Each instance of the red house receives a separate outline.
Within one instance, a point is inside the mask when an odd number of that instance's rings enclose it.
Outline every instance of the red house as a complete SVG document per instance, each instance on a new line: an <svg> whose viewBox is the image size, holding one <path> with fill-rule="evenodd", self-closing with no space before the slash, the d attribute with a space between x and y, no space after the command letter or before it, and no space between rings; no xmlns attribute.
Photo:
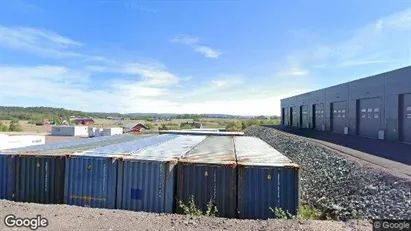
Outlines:
<svg viewBox="0 0 411 231"><path fill-rule="evenodd" d="M130 132L142 132L147 129L149 128L147 127L143 124L139 123L137 124L132 127L131 126Z"/></svg>
<svg viewBox="0 0 411 231"><path fill-rule="evenodd" d="M95 123L93 119L76 119L75 121L76 125L83 126L91 126L95 124L93 123Z"/></svg>

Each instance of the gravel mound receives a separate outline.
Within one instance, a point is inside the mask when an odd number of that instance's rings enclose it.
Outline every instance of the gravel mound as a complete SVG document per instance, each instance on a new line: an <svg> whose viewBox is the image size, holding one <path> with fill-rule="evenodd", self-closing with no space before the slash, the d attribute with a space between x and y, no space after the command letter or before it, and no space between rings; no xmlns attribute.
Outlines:
<svg viewBox="0 0 411 231"><path fill-rule="evenodd" d="M245 135L258 137L265 141L286 156L301 166L301 184L302 202L313 206L321 211L324 215L332 219L339 219L344 220L359 217L370 219L411 219L411 182L391 175L385 172L369 167L364 166L359 162L347 158L318 144L313 143L303 138L293 137L285 133L274 129L254 126L249 128L245 131Z"/></svg>
<svg viewBox="0 0 411 231"><path fill-rule="evenodd" d="M202 230L206 231L211 230L231 230L235 231L242 230L246 231L255 230L281 230L286 231L299 230L312 231L316 230L320 231L329 230L338 231L347 230L366 231L371 230L371 225L368 221L362 220L352 220L347 222L327 221L272 220L244 220L220 218L202 217L195 217L173 214L159 214L118 210L96 209L64 205L50 205L27 203L21 203L4 200L0 200L0 216L2 220L0 223L0 230L31 230L26 228L9 228L5 226L3 218L9 214L13 214L18 218L32 218L39 215L48 220L48 226L36 229L40 231L47 230L73 231L96 230L109 230L113 231L128 230Z"/></svg>

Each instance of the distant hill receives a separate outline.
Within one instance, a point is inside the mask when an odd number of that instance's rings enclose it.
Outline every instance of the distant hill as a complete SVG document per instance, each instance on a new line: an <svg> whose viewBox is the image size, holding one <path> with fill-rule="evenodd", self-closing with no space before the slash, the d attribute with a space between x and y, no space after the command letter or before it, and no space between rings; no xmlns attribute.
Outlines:
<svg viewBox="0 0 411 231"><path fill-rule="evenodd" d="M185 114L163 113L130 113L124 114L113 112L108 113L100 112L85 112L61 108L45 107L13 107L15 106L8 107L4 106L0 106L0 120L9 120L13 119L35 121L41 122L45 120L52 120L56 121L67 120L71 117L69 116L84 117L103 118L112 117L117 118L121 117L125 118L127 117L131 119L138 118L145 118L149 117L162 118L179 118L183 119L198 118L242 118L246 119L258 116L240 116L224 114L203 114L199 115L195 114Z"/></svg>

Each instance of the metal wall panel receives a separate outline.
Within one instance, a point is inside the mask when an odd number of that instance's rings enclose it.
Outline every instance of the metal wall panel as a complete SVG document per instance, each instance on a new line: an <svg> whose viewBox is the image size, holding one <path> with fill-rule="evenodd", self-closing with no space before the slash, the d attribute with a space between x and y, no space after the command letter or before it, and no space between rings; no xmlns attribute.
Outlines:
<svg viewBox="0 0 411 231"><path fill-rule="evenodd" d="M97 208L109 208L113 209L116 208L116 189L118 164L118 160L113 158L103 157L79 156L71 156L66 158L65 184L64 193L64 203L66 204Z"/></svg>
<svg viewBox="0 0 411 231"><path fill-rule="evenodd" d="M178 165L177 182L177 198L187 205L192 195L197 206L204 212L207 208L207 204L211 199L219 209L218 216L227 217L236 217L236 160L234 146L233 137L208 137L195 148L181 158ZM176 211L182 212L179 207Z"/></svg>
<svg viewBox="0 0 411 231"><path fill-rule="evenodd" d="M324 104L314 104L313 107L313 125L314 129L318 130L322 130L324 123L324 114L325 116L324 109Z"/></svg>
<svg viewBox="0 0 411 231"><path fill-rule="evenodd" d="M64 185L64 181L65 161L64 156L44 156L22 155L17 158L16 171L16 176L17 180L16 187L16 200L23 202L30 202L46 204L58 204L63 203Z"/></svg>
<svg viewBox="0 0 411 231"><path fill-rule="evenodd" d="M274 214L269 208L280 208L292 214L296 214L297 212L299 200L298 199L298 170L294 168L276 167L255 167L238 165L238 204L239 218L246 219L262 219L273 218Z"/></svg>
<svg viewBox="0 0 411 231"><path fill-rule="evenodd" d="M331 103L331 131L335 133L344 133L344 128L346 125L346 119L348 114L347 112L346 101L341 101L343 102L335 102Z"/></svg>
<svg viewBox="0 0 411 231"><path fill-rule="evenodd" d="M399 117L400 125L400 137L401 141L409 143L411 143L411 94L405 94L401 96L400 105L400 113Z"/></svg>
<svg viewBox="0 0 411 231"><path fill-rule="evenodd" d="M16 167L16 161L17 159L15 155L0 154L0 199L4 199L13 200L15 199L15 193L16 171L15 173Z"/></svg>
<svg viewBox="0 0 411 231"><path fill-rule="evenodd" d="M378 138L378 132L381 128L381 102L380 98L369 98L367 99L359 99L357 105L357 115L358 131L358 135L365 137L374 138Z"/></svg>

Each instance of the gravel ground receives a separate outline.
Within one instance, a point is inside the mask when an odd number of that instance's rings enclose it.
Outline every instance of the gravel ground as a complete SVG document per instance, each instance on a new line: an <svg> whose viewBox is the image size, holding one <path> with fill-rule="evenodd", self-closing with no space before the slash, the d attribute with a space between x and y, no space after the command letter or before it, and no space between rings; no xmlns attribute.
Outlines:
<svg viewBox="0 0 411 231"><path fill-rule="evenodd" d="M172 230L245 230L249 231L252 230L316 230L320 231L331 230L335 231L346 230L371 230L371 225L368 221L362 220L351 220L346 222L330 221L311 221L289 220L245 220L218 218L202 217L193 217L174 214L160 214L115 210L86 208L74 206L62 205L49 205L13 202L4 200L0 200L0 216L3 220L0 224L0 230L30 230L27 228L9 228L4 225L4 218L9 214L13 214L19 218L32 218L39 215L48 220L48 226L44 228L39 228L36 230L65 230L69 231L80 230Z"/></svg>
<svg viewBox="0 0 411 231"><path fill-rule="evenodd" d="M301 166L301 181L302 201L315 207L321 211L323 215L336 219L344 220L359 217L370 219L376 218L397 219L411 219L411 181L403 178L396 177L386 172L362 164L339 154L321 145L311 142L306 139L288 135L275 129L254 126L245 131L245 135L254 136L258 137L265 141L289 158Z"/></svg>

